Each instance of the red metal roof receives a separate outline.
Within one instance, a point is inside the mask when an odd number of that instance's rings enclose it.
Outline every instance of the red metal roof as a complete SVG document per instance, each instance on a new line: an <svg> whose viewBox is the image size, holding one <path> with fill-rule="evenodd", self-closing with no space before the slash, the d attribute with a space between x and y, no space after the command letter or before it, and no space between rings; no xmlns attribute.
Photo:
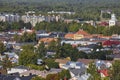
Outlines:
<svg viewBox="0 0 120 80"><path fill-rule="evenodd" d="M107 76L105 77L109 76L108 71L107 69L103 69L105 70L100 70L97 72L104 74L104 76Z"/></svg>
<svg viewBox="0 0 120 80"><path fill-rule="evenodd" d="M116 41L106 40L108 41L104 41L103 44L104 45L111 46L112 45L116 45L120 44L120 41Z"/></svg>

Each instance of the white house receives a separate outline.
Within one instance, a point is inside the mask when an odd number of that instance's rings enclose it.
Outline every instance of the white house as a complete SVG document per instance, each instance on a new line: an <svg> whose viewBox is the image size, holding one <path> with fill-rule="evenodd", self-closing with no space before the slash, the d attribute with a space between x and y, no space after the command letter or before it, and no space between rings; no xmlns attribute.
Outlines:
<svg viewBox="0 0 120 80"><path fill-rule="evenodd" d="M72 77L70 80L88 80L88 79L90 76L90 74L84 74L80 76L78 76L80 75Z"/></svg>
<svg viewBox="0 0 120 80"><path fill-rule="evenodd" d="M108 61L97 60L95 63L95 64L99 71L101 69L101 65L103 67L104 66L106 68L110 68L112 66L112 62Z"/></svg>
<svg viewBox="0 0 120 80"><path fill-rule="evenodd" d="M85 67L85 65L83 63L79 62L74 62L70 61L68 62L64 65L61 67L64 69L74 68L75 69L79 69L83 67Z"/></svg>
<svg viewBox="0 0 120 80"><path fill-rule="evenodd" d="M16 73L21 73L25 72L29 70L27 67L23 66L19 66L12 68L10 70L9 69L7 73L9 74Z"/></svg>
<svg viewBox="0 0 120 80"><path fill-rule="evenodd" d="M4 52L5 55L8 55L9 58L12 63L17 63L19 58L19 57L16 53L12 52Z"/></svg>

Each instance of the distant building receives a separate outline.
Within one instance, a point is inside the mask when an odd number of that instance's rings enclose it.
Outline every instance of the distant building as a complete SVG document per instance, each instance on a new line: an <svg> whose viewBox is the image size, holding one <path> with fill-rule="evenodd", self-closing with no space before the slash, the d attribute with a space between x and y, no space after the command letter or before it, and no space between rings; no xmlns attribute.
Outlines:
<svg viewBox="0 0 120 80"><path fill-rule="evenodd" d="M36 14L31 15L27 14L28 15L24 15L20 18L26 23L30 22L32 25L33 26L37 25L35 24L43 21L45 21L45 17L40 15L38 16L34 15Z"/></svg>
<svg viewBox="0 0 120 80"><path fill-rule="evenodd" d="M2 13L4 14L0 14L0 21L7 22L5 21L10 22L19 22L20 18L21 17L17 14L10 14Z"/></svg>
<svg viewBox="0 0 120 80"><path fill-rule="evenodd" d="M69 33L65 35L66 40L67 39L71 39L78 40L84 38L90 38L92 36L90 34L85 31L81 29L77 32L75 33Z"/></svg>
<svg viewBox="0 0 120 80"><path fill-rule="evenodd" d="M80 58L76 61L84 63L86 68L89 68L89 64L95 61L94 59L80 59Z"/></svg>
<svg viewBox="0 0 120 80"><path fill-rule="evenodd" d="M81 45L85 45L96 44L97 42L92 41L88 41L76 40L63 40L62 39L61 44L66 43L64 44L76 45L76 46L80 44Z"/></svg>
<svg viewBox="0 0 120 80"><path fill-rule="evenodd" d="M103 41L102 45L105 46L112 46L119 45L120 43L120 41L116 40L105 40L107 41Z"/></svg>
<svg viewBox="0 0 120 80"><path fill-rule="evenodd" d="M56 74L62 71L62 69L59 69L51 68L50 71L46 71L34 70L30 70L20 73L20 76L29 76L30 74L33 75L42 76L40 77L47 78L45 77L49 74ZM24 79L27 80L29 79Z"/></svg>
<svg viewBox="0 0 120 80"><path fill-rule="evenodd" d="M68 69L79 69L84 68L85 70L85 64L81 62L76 62L71 61L67 62L64 66L63 64L62 68L67 70Z"/></svg>
<svg viewBox="0 0 120 80"><path fill-rule="evenodd" d="M115 26L117 21L115 14L113 14L112 13L111 18L109 21L109 26Z"/></svg>
<svg viewBox="0 0 120 80"><path fill-rule="evenodd" d="M61 11L51 11L47 13L50 14L65 14L74 15L76 13L74 12Z"/></svg>
<svg viewBox="0 0 120 80"><path fill-rule="evenodd" d="M63 66L64 65L71 60L65 58L63 59L56 59L55 62L59 63L59 67L62 68Z"/></svg>
<svg viewBox="0 0 120 80"><path fill-rule="evenodd" d="M66 39L74 39L74 33L67 33L65 36Z"/></svg>
<svg viewBox="0 0 120 80"><path fill-rule="evenodd" d="M57 16L53 15L47 15L49 16L45 16L45 21L47 22L51 22L56 21L57 22L62 19L60 15L55 15Z"/></svg>
<svg viewBox="0 0 120 80"><path fill-rule="evenodd" d="M85 31L80 29L79 31L74 34L74 38L75 40L79 39L86 38L90 37L90 34Z"/></svg>
<svg viewBox="0 0 120 80"><path fill-rule="evenodd" d="M105 21L101 22L97 25L104 26L109 26L109 23Z"/></svg>
<svg viewBox="0 0 120 80"><path fill-rule="evenodd" d="M47 47L50 42L54 41L58 41L58 39L56 38L42 38L38 41L38 45L37 43L38 46L41 42L44 42L45 46Z"/></svg>
<svg viewBox="0 0 120 80"><path fill-rule="evenodd" d="M69 23L75 22L79 23L80 21L76 19L64 19L64 22L68 24Z"/></svg>
<svg viewBox="0 0 120 80"><path fill-rule="evenodd" d="M6 19L5 15L0 14L0 21L6 22L4 21L6 21Z"/></svg>
<svg viewBox="0 0 120 80"><path fill-rule="evenodd" d="M56 21L58 22L61 17L59 16L61 15L56 16L54 15L50 16L52 15L44 16L40 15L42 14L38 15L35 15L35 12L26 12L26 15L21 16L21 20L25 22L26 23L30 22L31 23L33 27L38 23L45 21L47 22Z"/></svg>

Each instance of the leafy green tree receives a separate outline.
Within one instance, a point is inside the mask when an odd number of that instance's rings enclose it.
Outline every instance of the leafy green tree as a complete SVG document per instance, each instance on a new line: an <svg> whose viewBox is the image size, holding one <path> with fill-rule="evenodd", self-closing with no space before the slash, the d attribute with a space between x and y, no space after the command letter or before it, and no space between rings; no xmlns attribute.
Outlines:
<svg viewBox="0 0 120 80"><path fill-rule="evenodd" d="M62 79L63 80L64 78L68 79L72 78L71 77L69 70L63 70L58 74L60 75L60 79Z"/></svg>
<svg viewBox="0 0 120 80"><path fill-rule="evenodd" d="M48 74L46 78L46 80L60 80L60 78L58 74Z"/></svg>
<svg viewBox="0 0 120 80"><path fill-rule="evenodd" d="M20 40L21 38L22 37L17 34L14 35L14 40L18 42L22 41Z"/></svg>
<svg viewBox="0 0 120 80"><path fill-rule="evenodd" d="M38 47L37 46L36 52L38 56L38 58L42 58L46 56L46 50L44 42L41 42Z"/></svg>
<svg viewBox="0 0 120 80"><path fill-rule="evenodd" d="M74 23L70 24L69 29L70 32L75 32L79 30L81 26L80 24L73 22Z"/></svg>
<svg viewBox="0 0 120 80"><path fill-rule="evenodd" d="M35 32L29 35L32 42L35 42L36 40L36 33Z"/></svg>
<svg viewBox="0 0 120 80"><path fill-rule="evenodd" d="M115 61L112 66L110 74L111 74L111 80L120 80L120 61Z"/></svg>
<svg viewBox="0 0 120 80"><path fill-rule="evenodd" d="M51 59L49 58L45 60L45 64L50 68L59 68L59 64L57 62L56 63L54 59Z"/></svg>
<svg viewBox="0 0 120 80"><path fill-rule="evenodd" d="M27 51L32 50L30 51L34 51L34 45L28 44L26 45L24 45L20 48L22 48L24 52Z"/></svg>
<svg viewBox="0 0 120 80"><path fill-rule="evenodd" d="M45 70L45 66L43 65L39 65L31 64L26 65L31 69L40 70L40 71Z"/></svg>
<svg viewBox="0 0 120 80"><path fill-rule="evenodd" d="M27 42L35 42L36 40L36 34L34 33L27 33L26 43ZM24 34L23 37L25 37Z"/></svg>
<svg viewBox="0 0 120 80"><path fill-rule="evenodd" d="M79 54L79 58L83 58L88 59L88 57L87 53L81 51L77 54Z"/></svg>
<svg viewBox="0 0 120 80"><path fill-rule="evenodd" d="M55 51L57 46L57 42L55 41L53 41L49 43L48 46L48 50L52 50Z"/></svg>
<svg viewBox="0 0 120 80"><path fill-rule="evenodd" d="M93 52L89 54L87 54L87 55L89 59L94 59L107 60L113 60L111 59L113 58L107 57L107 55L111 55L112 53L112 51L96 51L98 52Z"/></svg>
<svg viewBox="0 0 120 80"><path fill-rule="evenodd" d="M101 42L98 42L93 48L93 52L96 52L96 50L102 51L101 50L103 47Z"/></svg>
<svg viewBox="0 0 120 80"><path fill-rule="evenodd" d="M20 35L21 42L27 42L28 40L28 33L26 31L21 37Z"/></svg>
<svg viewBox="0 0 120 80"><path fill-rule="evenodd" d="M28 23L24 23L24 27L28 28L26 29L31 29L32 27L31 23L29 21Z"/></svg>
<svg viewBox="0 0 120 80"><path fill-rule="evenodd" d="M19 64L22 65L35 64L37 63L37 56L35 52L34 54L34 49L32 45L27 45L23 46L22 50L23 49L20 53L19 58Z"/></svg>
<svg viewBox="0 0 120 80"><path fill-rule="evenodd" d="M36 34L34 33L30 33L24 32L23 35L19 36L16 34L14 35L14 39L19 42L35 42L36 40Z"/></svg>
<svg viewBox="0 0 120 80"><path fill-rule="evenodd" d="M0 54L2 54L6 49L3 43L1 41L0 43Z"/></svg>
<svg viewBox="0 0 120 80"><path fill-rule="evenodd" d="M97 70L97 69L94 63L90 63L89 65L89 69L88 67L87 72L91 75L88 80L101 80L101 77Z"/></svg>
<svg viewBox="0 0 120 80"><path fill-rule="evenodd" d="M12 62L10 61L8 56L6 55L7 56L3 59L2 64L4 69L11 68L12 66Z"/></svg>
<svg viewBox="0 0 120 80"><path fill-rule="evenodd" d="M0 21L0 31L6 31L10 30L10 24L7 22Z"/></svg>
<svg viewBox="0 0 120 80"><path fill-rule="evenodd" d="M47 80L39 76L35 76L37 77L34 77L30 80Z"/></svg>
<svg viewBox="0 0 120 80"><path fill-rule="evenodd" d="M11 28L15 30L19 30L20 28L20 26L18 22L15 22L11 24Z"/></svg>
<svg viewBox="0 0 120 80"><path fill-rule="evenodd" d="M61 58L62 57L63 58L70 57L72 59L70 60L76 61L79 57L79 52L77 48L75 47L73 47L69 44L64 44L58 48L56 52L56 57Z"/></svg>

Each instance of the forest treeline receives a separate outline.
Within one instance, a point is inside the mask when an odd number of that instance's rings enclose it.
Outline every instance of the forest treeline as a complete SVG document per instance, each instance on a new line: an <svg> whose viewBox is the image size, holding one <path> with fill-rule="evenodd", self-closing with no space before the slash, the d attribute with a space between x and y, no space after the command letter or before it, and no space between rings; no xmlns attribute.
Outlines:
<svg viewBox="0 0 120 80"><path fill-rule="evenodd" d="M112 12L114 12L117 16L119 20L120 18L120 7L119 3L120 5L120 0L28 0L30 1L26 0L0 0L0 12L15 12L23 14L26 11L33 10L37 12L46 12L54 10L55 11L72 11L76 12L76 14L71 16L63 15L67 18L84 18L86 20L92 20L90 19L96 20L100 20L100 11L103 10L112 10Z"/></svg>
<svg viewBox="0 0 120 80"><path fill-rule="evenodd" d="M42 23L37 23L33 29L38 30L36 31L43 30L44 30L48 32L56 31L68 33L69 32L76 32L80 29L84 29L82 30L86 31L91 34L102 34L108 36L112 35L113 34L120 34L120 26L113 26L109 27L105 26L107 27L96 25L96 27L89 24L83 24L83 25L80 23L73 22L68 24L63 22L50 22L52 23L48 22L40 22ZM15 30L19 30L24 29L24 27L28 29L32 29L32 26L30 23L25 23L22 21L18 21L20 22L7 23L9 22L0 22L0 32L5 31Z"/></svg>

